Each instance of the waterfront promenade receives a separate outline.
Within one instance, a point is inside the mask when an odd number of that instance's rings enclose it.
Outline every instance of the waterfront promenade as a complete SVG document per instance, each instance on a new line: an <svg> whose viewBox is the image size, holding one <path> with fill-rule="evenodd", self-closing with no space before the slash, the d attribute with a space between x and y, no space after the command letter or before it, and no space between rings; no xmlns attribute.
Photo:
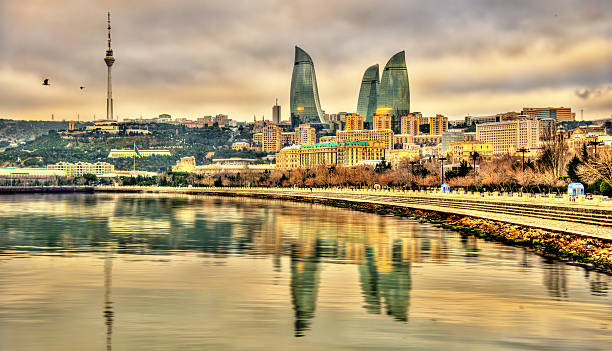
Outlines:
<svg viewBox="0 0 612 351"><path fill-rule="evenodd" d="M176 193L210 195L264 197L297 200L301 199L334 201L361 204L370 204L461 215L498 221L559 232L612 240L612 203L600 196L588 200L582 196L572 200L567 196L514 194L454 192L427 191L356 189L252 188L218 187L196 188L144 187L125 187L99 186L94 189L100 192Z"/></svg>

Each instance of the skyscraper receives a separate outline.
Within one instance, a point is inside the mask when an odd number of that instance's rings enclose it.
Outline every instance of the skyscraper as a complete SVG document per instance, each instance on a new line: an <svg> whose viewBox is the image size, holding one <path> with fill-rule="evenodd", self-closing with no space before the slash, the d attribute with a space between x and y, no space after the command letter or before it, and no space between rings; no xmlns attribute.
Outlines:
<svg viewBox="0 0 612 351"><path fill-rule="evenodd" d="M295 57L290 92L290 102L291 122L294 127L304 124L318 124L325 123L322 110L320 104L314 66L312 59L305 51L296 46L295 49Z"/></svg>
<svg viewBox="0 0 612 351"><path fill-rule="evenodd" d="M410 111L410 97L408 75L405 60L405 52L401 51L391 57L383 70L378 97L377 108L391 108L392 124L392 128L395 133L400 133L401 117L407 115Z"/></svg>
<svg viewBox="0 0 612 351"><path fill-rule="evenodd" d="M372 117L376 110L377 106L377 101L380 81L379 80L379 65L375 64L367 68L363 76L358 99L357 108L357 114L358 114L364 117L365 121L371 125L372 121Z"/></svg>
<svg viewBox="0 0 612 351"><path fill-rule="evenodd" d="M280 116L281 112L281 108L279 104L278 106L278 100L277 98L274 107L273 105L272 113L273 119L273 123L278 124L279 124L281 120Z"/></svg>
<svg viewBox="0 0 612 351"><path fill-rule="evenodd" d="M107 108L106 120L113 120L113 108L112 87L112 83L111 68L116 59L113 56L113 51L111 47L111 33L110 16L110 12L108 12L107 17L108 44L108 46L104 60L107 66L107 93L106 110Z"/></svg>

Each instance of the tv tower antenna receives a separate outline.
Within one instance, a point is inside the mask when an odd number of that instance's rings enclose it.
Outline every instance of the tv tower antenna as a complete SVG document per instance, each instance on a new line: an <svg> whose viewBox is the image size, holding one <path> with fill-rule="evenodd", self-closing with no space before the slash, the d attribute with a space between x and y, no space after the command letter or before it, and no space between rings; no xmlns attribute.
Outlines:
<svg viewBox="0 0 612 351"><path fill-rule="evenodd" d="M107 15L108 46L104 60L107 66L107 99L106 103L107 113L106 120L110 121L113 120L113 109L112 86L112 79L111 68L115 60L111 46L111 31L110 16L110 12L108 12Z"/></svg>

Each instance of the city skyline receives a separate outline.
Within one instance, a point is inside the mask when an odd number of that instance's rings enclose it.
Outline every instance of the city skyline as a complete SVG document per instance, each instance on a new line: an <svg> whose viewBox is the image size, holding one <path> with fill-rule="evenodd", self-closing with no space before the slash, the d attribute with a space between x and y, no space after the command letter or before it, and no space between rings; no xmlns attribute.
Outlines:
<svg viewBox="0 0 612 351"><path fill-rule="evenodd" d="M457 120L468 114L481 115L520 110L526 106L566 106L578 113L584 108L584 119L609 118L612 111L612 39L611 3L603 1L577 2L498 2L472 1L459 5L452 3L431 5L414 2L384 1L379 4L339 1L320 7L314 2L284 3L272 0L257 4L245 2L231 8L220 2L185 1L179 6L166 5L160 1L130 4L102 1L91 4L69 3L62 8L40 1L22 3L4 0L0 5L1 38L0 65L0 118L29 119L75 119L90 120L94 114L101 120L105 114L106 73L100 62L100 50L105 43L106 11L113 12L113 47L122 53L114 67L114 114L120 118L157 115L161 113L193 118L207 114L226 113L233 119L247 121L255 115L272 119L270 109L277 97L283 109L282 120L289 120L289 91L292 62L291 51L294 45L305 48L315 59L321 107L326 113L355 112L363 69L375 62L382 63L395 52L405 50L410 79L411 109L429 115L440 113ZM51 87L40 87L40 80L50 77Z"/></svg>

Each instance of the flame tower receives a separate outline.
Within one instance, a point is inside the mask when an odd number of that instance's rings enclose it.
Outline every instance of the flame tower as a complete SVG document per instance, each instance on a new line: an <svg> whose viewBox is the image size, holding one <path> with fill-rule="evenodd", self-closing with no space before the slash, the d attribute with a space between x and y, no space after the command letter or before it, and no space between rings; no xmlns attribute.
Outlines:
<svg viewBox="0 0 612 351"><path fill-rule="evenodd" d="M111 47L111 33L110 16L110 12L108 12L107 15L108 44L108 46L104 60L107 66L107 92L106 109L107 111L106 116L106 120L114 120L113 115L113 109L112 86L112 78L111 69L115 59L113 56L113 51Z"/></svg>

